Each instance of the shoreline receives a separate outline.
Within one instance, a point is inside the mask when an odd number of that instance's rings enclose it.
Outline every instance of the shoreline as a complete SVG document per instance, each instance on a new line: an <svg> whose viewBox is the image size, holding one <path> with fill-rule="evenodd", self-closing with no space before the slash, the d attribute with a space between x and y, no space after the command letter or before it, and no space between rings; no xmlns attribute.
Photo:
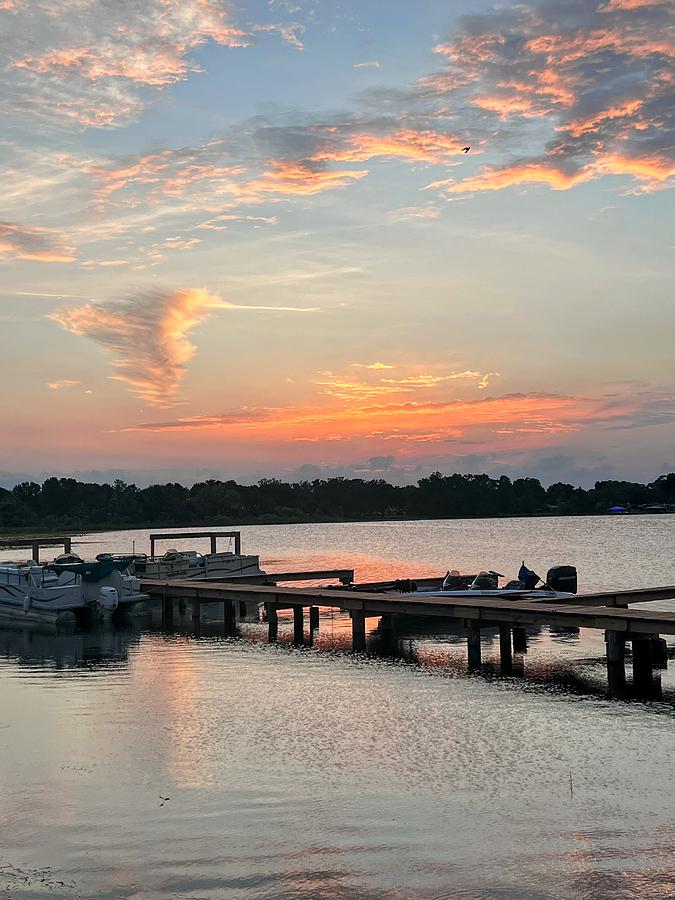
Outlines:
<svg viewBox="0 0 675 900"><path fill-rule="evenodd" d="M23 540L92 534L102 532L159 529L184 529L197 527L228 528L243 526L282 526L302 524L347 524L390 523L424 521L452 521L490 519L591 518L616 518L674 515L674 511L636 511L618 514L605 512L583 513L561 513L545 512L527 515L519 514L503 514L468 516L391 516L355 518L341 517L277 517L271 514L261 516L222 520L202 519L178 523L162 521L99 523L75 526L71 525L54 525L37 531L34 527L7 528L0 525L0 539L10 539L15 538Z"/></svg>

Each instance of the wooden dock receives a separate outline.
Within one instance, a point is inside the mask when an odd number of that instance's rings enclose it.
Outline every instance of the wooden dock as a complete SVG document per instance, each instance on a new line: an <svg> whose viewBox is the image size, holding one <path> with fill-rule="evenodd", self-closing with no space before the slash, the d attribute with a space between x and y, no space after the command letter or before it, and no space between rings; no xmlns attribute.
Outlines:
<svg viewBox="0 0 675 900"><path fill-rule="evenodd" d="M481 666L481 629L499 627L501 670L510 672L513 653L526 651L526 626L580 627L603 630L605 634L610 691L618 695L625 686L625 644L631 642L633 649L634 684L646 686L652 682L653 668L667 664L667 652L661 634L675 635L675 612L628 608L633 604L675 598L675 586L577 595L574 600L558 603L481 597L425 596L423 592L416 594L385 594L365 591L271 586L247 583L238 578L235 583L203 581L172 581L142 580L142 590L162 600L166 615L172 614L174 597L192 601L193 620L199 621L201 604L223 603L226 623L235 623L235 602L262 604L266 610L269 641L278 640L278 610L293 609L294 643L304 644L305 609L309 609L310 641L318 622L318 607L329 607L349 614L352 626L352 646L355 653L366 650L366 618L380 617L382 633L391 632L396 615L455 620L466 629L469 668L475 670Z"/></svg>
<svg viewBox="0 0 675 900"><path fill-rule="evenodd" d="M32 555L31 557L38 565L40 561L40 549L44 547L63 546L63 553L70 553L72 549L72 537L61 537L45 536L43 537L22 537L0 539L0 549L31 549Z"/></svg>

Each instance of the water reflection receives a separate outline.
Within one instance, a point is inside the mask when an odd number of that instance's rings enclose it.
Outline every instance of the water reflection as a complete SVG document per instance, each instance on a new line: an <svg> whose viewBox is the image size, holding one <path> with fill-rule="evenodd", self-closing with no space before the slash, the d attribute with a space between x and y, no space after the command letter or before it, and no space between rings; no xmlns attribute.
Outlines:
<svg viewBox="0 0 675 900"><path fill-rule="evenodd" d="M0 629L0 656L24 665L39 667L52 667L56 670L73 668L96 669L127 662L130 645L138 643L141 633L140 627L111 627L107 625L94 626L86 630L62 629L46 626L3 623Z"/></svg>

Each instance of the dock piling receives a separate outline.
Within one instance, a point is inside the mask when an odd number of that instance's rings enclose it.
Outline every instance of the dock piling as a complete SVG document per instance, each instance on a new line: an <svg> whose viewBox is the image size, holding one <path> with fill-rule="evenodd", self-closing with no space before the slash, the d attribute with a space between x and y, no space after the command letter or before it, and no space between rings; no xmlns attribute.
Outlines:
<svg viewBox="0 0 675 900"><path fill-rule="evenodd" d="M234 601L230 600L223 600L224 625L226 631L231 632L235 630L236 626L236 621Z"/></svg>
<svg viewBox="0 0 675 900"><path fill-rule="evenodd" d="M507 623L501 623L499 627L500 664L501 670L504 674L510 674L513 668L512 649L512 643L511 626Z"/></svg>
<svg viewBox="0 0 675 900"><path fill-rule="evenodd" d="M471 671L481 668L481 653L480 630L480 626L477 622L469 621L466 624L468 656L468 668Z"/></svg>
<svg viewBox="0 0 675 900"><path fill-rule="evenodd" d="M526 627L519 625L513 625L513 651L517 654L527 654L527 638Z"/></svg>
<svg viewBox="0 0 675 900"><path fill-rule="evenodd" d="M310 606L309 611L310 631L318 631L320 626L319 615L319 607L315 606Z"/></svg>
<svg viewBox="0 0 675 900"><path fill-rule="evenodd" d="M304 608L298 605L293 607L294 628L293 637L293 642L296 646L304 644Z"/></svg>
<svg viewBox="0 0 675 900"><path fill-rule="evenodd" d="M614 630L606 630L605 635L608 682L609 693L611 697L618 697L624 695L626 685L625 662L625 642L623 634Z"/></svg>
<svg viewBox="0 0 675 900"><path fill-rule="evenodd" d="M350 614L352 622L352 636L353 652L365 652L366 648L366 639L365 616L362 611L352 610Z"/></svg>
<svg viewBox="0 0 675 900"><path fill-rule="evenodd" d="M275 643L278 638L278 614L276 604L268 602L265 606L268 624L268 639L269 643Z"/></svg>
<svg viewBox="0 0 675 900"><path fill-rule="evenodd" d="M165 629L172 629L174 622L174 602L172 597L167 597L165 594L162 599L162 624Z"/></svg>
<svg viewBox="0 0 675 900"><path fill-rule="evenodd" d="M651 637L651 653L653 664L656 668L662 669L666 669L668 665L668 652L667 643L664 639L657 635Z"/></svg>
<svg viewBox="0 0 675 900"><path fill-rule="evenodd" d="M192 616L193 624L200 622L200 613L201 605L200 600L196 595L192 600Z"/></svg>
<svg viewBox="0 0 675 900"><path fill-rule="evenodd" d="M647 638L634 639L632 643L633 669L633 684L636 691L640 693L651 693L653 686L653 670L651 640Z"/></svg>

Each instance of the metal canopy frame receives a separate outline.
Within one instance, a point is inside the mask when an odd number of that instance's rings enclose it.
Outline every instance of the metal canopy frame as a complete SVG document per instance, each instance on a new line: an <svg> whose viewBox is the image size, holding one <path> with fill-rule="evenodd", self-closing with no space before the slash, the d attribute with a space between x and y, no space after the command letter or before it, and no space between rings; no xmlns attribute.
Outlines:
<svg viewBox="0 0 675 900"><path fill-rule="evenodd" d="M217 540L220 538L234 538L235 554L240 556L241 552L241 535L240 531L219 532L208 531L204 532L155 533L150 535L151 558L155 559L155 543L162 540L173 540L201 538L210 538L210 550L211 554L217 553Z"/></svg>

